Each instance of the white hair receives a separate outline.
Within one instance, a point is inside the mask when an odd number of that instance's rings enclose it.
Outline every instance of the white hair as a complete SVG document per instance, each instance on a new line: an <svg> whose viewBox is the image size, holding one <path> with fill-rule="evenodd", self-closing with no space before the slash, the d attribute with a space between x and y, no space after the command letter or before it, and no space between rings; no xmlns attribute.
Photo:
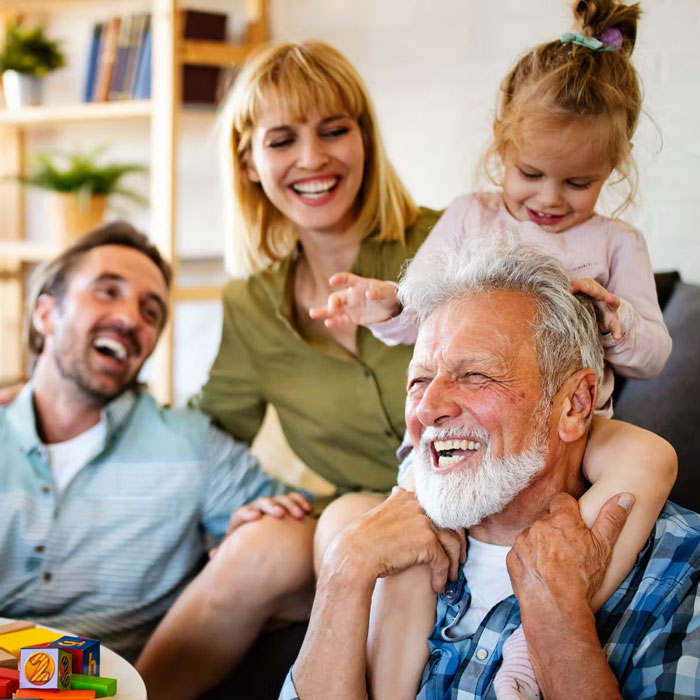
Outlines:
<svg viewBox="0 0 700 700"><path fill-rule="evenodd" d="M506 231L487 236L480 235L469 238L452 237L452 241L433 254L419 256L406 268L399 285L399 299L404 308L422 323L439 307L446 303L463 299L478 293L494 290L511 290L529 295L536 303L537 315L532 328L543 391L549 399L553 398L571 373L582 368L594 369L600 383L603 378L603 354L594 307L589 298L571 293L569 275L560 262L536 248L519 242L515 236Z"/></svg>

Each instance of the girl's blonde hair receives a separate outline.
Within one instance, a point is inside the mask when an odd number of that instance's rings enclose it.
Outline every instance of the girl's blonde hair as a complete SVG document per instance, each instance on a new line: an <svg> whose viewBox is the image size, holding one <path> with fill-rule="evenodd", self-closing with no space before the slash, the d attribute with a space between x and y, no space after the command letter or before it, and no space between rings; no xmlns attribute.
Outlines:
<svg viewBox="0 0 700 700"><path fill-rule="evenodd" d="M502 156L509 145L519 149L534 130L554 130L565 127L580 119L587 119L592 126L605 127L591 130L591 138L602 138L602 146L609 156L611 166L628 185L628 195L619 210L623 209L632 201L636 188L637 173L631 155L632 145L631 140L637 125L642 103L642 92L638 74L631 62L641 10L638 3L629 5L613 0L577 0L572 6L579 33L586 37L599 38L606 30L617 29L623 41L619 50L607 51L593 50L585 46L555 40L538 46L521 57L502 83L499 104L493 126L494 139L483 160L487 177L495 184L502 184Z"/></svg>
<svg viewBox="0 0 700 700"><path fill-rule="evenodd" d="M226 181L234 196L229 198L228 220L231 226L227 250L228 264L236 274L249 274L285 257L293 250L297 240L296 227L268 200L260 184L249 180L246 166L251 155L251 137L258 118L270 104L280 104L292 122L304 122L311 111L320 109L331 114L343 113L357 120L364 143L365 157L363 179L358 198L358 210L354 226L367 235L376 229L379 240L404 240L405 229L416 220L417 208L386 156L367 89L358 73L346 58L336 50L322 42L310 41L301 43L277 43L263 47L249 57L238 76L223 108L220 123L225 144Z"/></svg>

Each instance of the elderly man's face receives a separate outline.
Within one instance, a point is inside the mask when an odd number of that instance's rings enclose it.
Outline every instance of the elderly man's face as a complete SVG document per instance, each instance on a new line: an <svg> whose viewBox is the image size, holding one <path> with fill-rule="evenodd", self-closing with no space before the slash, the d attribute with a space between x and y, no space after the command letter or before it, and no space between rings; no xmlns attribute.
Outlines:
<svg viewBox="0 0 700 700"><path fill-rule="evenodd" d="M407 426L417 453L415 472L417 494L428 514L443 527L469 526L502 509L544 466L547 426L544 421L541 383L534 342L529 324L535 319L535 301L520 292L494 291L443 305L421 327L409 371L406 411Z"/></svg>

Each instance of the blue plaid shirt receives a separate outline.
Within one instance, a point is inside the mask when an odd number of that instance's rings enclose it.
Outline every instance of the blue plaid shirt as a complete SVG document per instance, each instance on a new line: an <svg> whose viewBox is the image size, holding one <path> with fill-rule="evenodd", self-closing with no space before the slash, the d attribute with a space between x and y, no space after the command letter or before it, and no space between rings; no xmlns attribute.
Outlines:
<svg viewBox="0 0 700 700"><path fill-rule="evenodd" d="M650 698L700 698L700 516L668 502L658 519L655 529L632 572L596 615L598 633L612 670L618 679L622 696L631 700ZM492 682L501 662L503 643L520 623L520 607L513 595L493 607L472 637L447 638L446 633L465 613L470 603L469 588L461 572L459 580L448 585L445 592L438 597L436 625L429 640L430 656L423 675L417 700L495 700ZM298 700L290 672L280 695L280 700Z"/></svg>
<svg viewBox="0 0 700 700"><path fill-rule="evenodd" d="M224 534L231 511L255 497L285 491L284 485L263 472L246 447L210 425L209 418L197 411L160 409L150 394L127 392L104 408L102 416L107 428L105 442L59 494L55 488L45 449L36 432L31 388L29 384L9 406L0 409L0 616L33 619L50 626L93 637L130 657L142 646L151 630L197 570L206 549L206 533L218 538Z"/></svg>

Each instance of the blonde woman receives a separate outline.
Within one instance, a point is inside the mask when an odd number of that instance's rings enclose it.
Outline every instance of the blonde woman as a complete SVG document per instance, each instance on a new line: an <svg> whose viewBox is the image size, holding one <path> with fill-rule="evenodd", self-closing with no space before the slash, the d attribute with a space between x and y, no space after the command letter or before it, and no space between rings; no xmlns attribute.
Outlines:
<svg viewBox="0 0 700 700"><path fill-rule="evenodd" d="M412 257L425 239L440 213L416 207L386 157L366 87L352 65L337 51L321 42L270 45L248 59L223 109L228 167L232 190L230 243L247 276L231 281L224 290L224 323L220 349L198 404L233 436L251 442L260 428L268 404L274 405L288 443L309 468L336 486L336 496L349 492L316 534L317 520L298 507L288 512L274 505L240 528L238 521L197 582L190 585L157 629L138 663L152 700L195 697L227 675L265 627L274 622L307 619L314 590L313 554L315 533L318 554L343 522L377 504L397 481L397 452L404 430L405 372L413 350L408 346L386 347L365 328L353 325L331 328L310 316L309 310L324 306L332 289L328 280L336 273L348 271L371 278L396 280L404 261Z"/></svg>

